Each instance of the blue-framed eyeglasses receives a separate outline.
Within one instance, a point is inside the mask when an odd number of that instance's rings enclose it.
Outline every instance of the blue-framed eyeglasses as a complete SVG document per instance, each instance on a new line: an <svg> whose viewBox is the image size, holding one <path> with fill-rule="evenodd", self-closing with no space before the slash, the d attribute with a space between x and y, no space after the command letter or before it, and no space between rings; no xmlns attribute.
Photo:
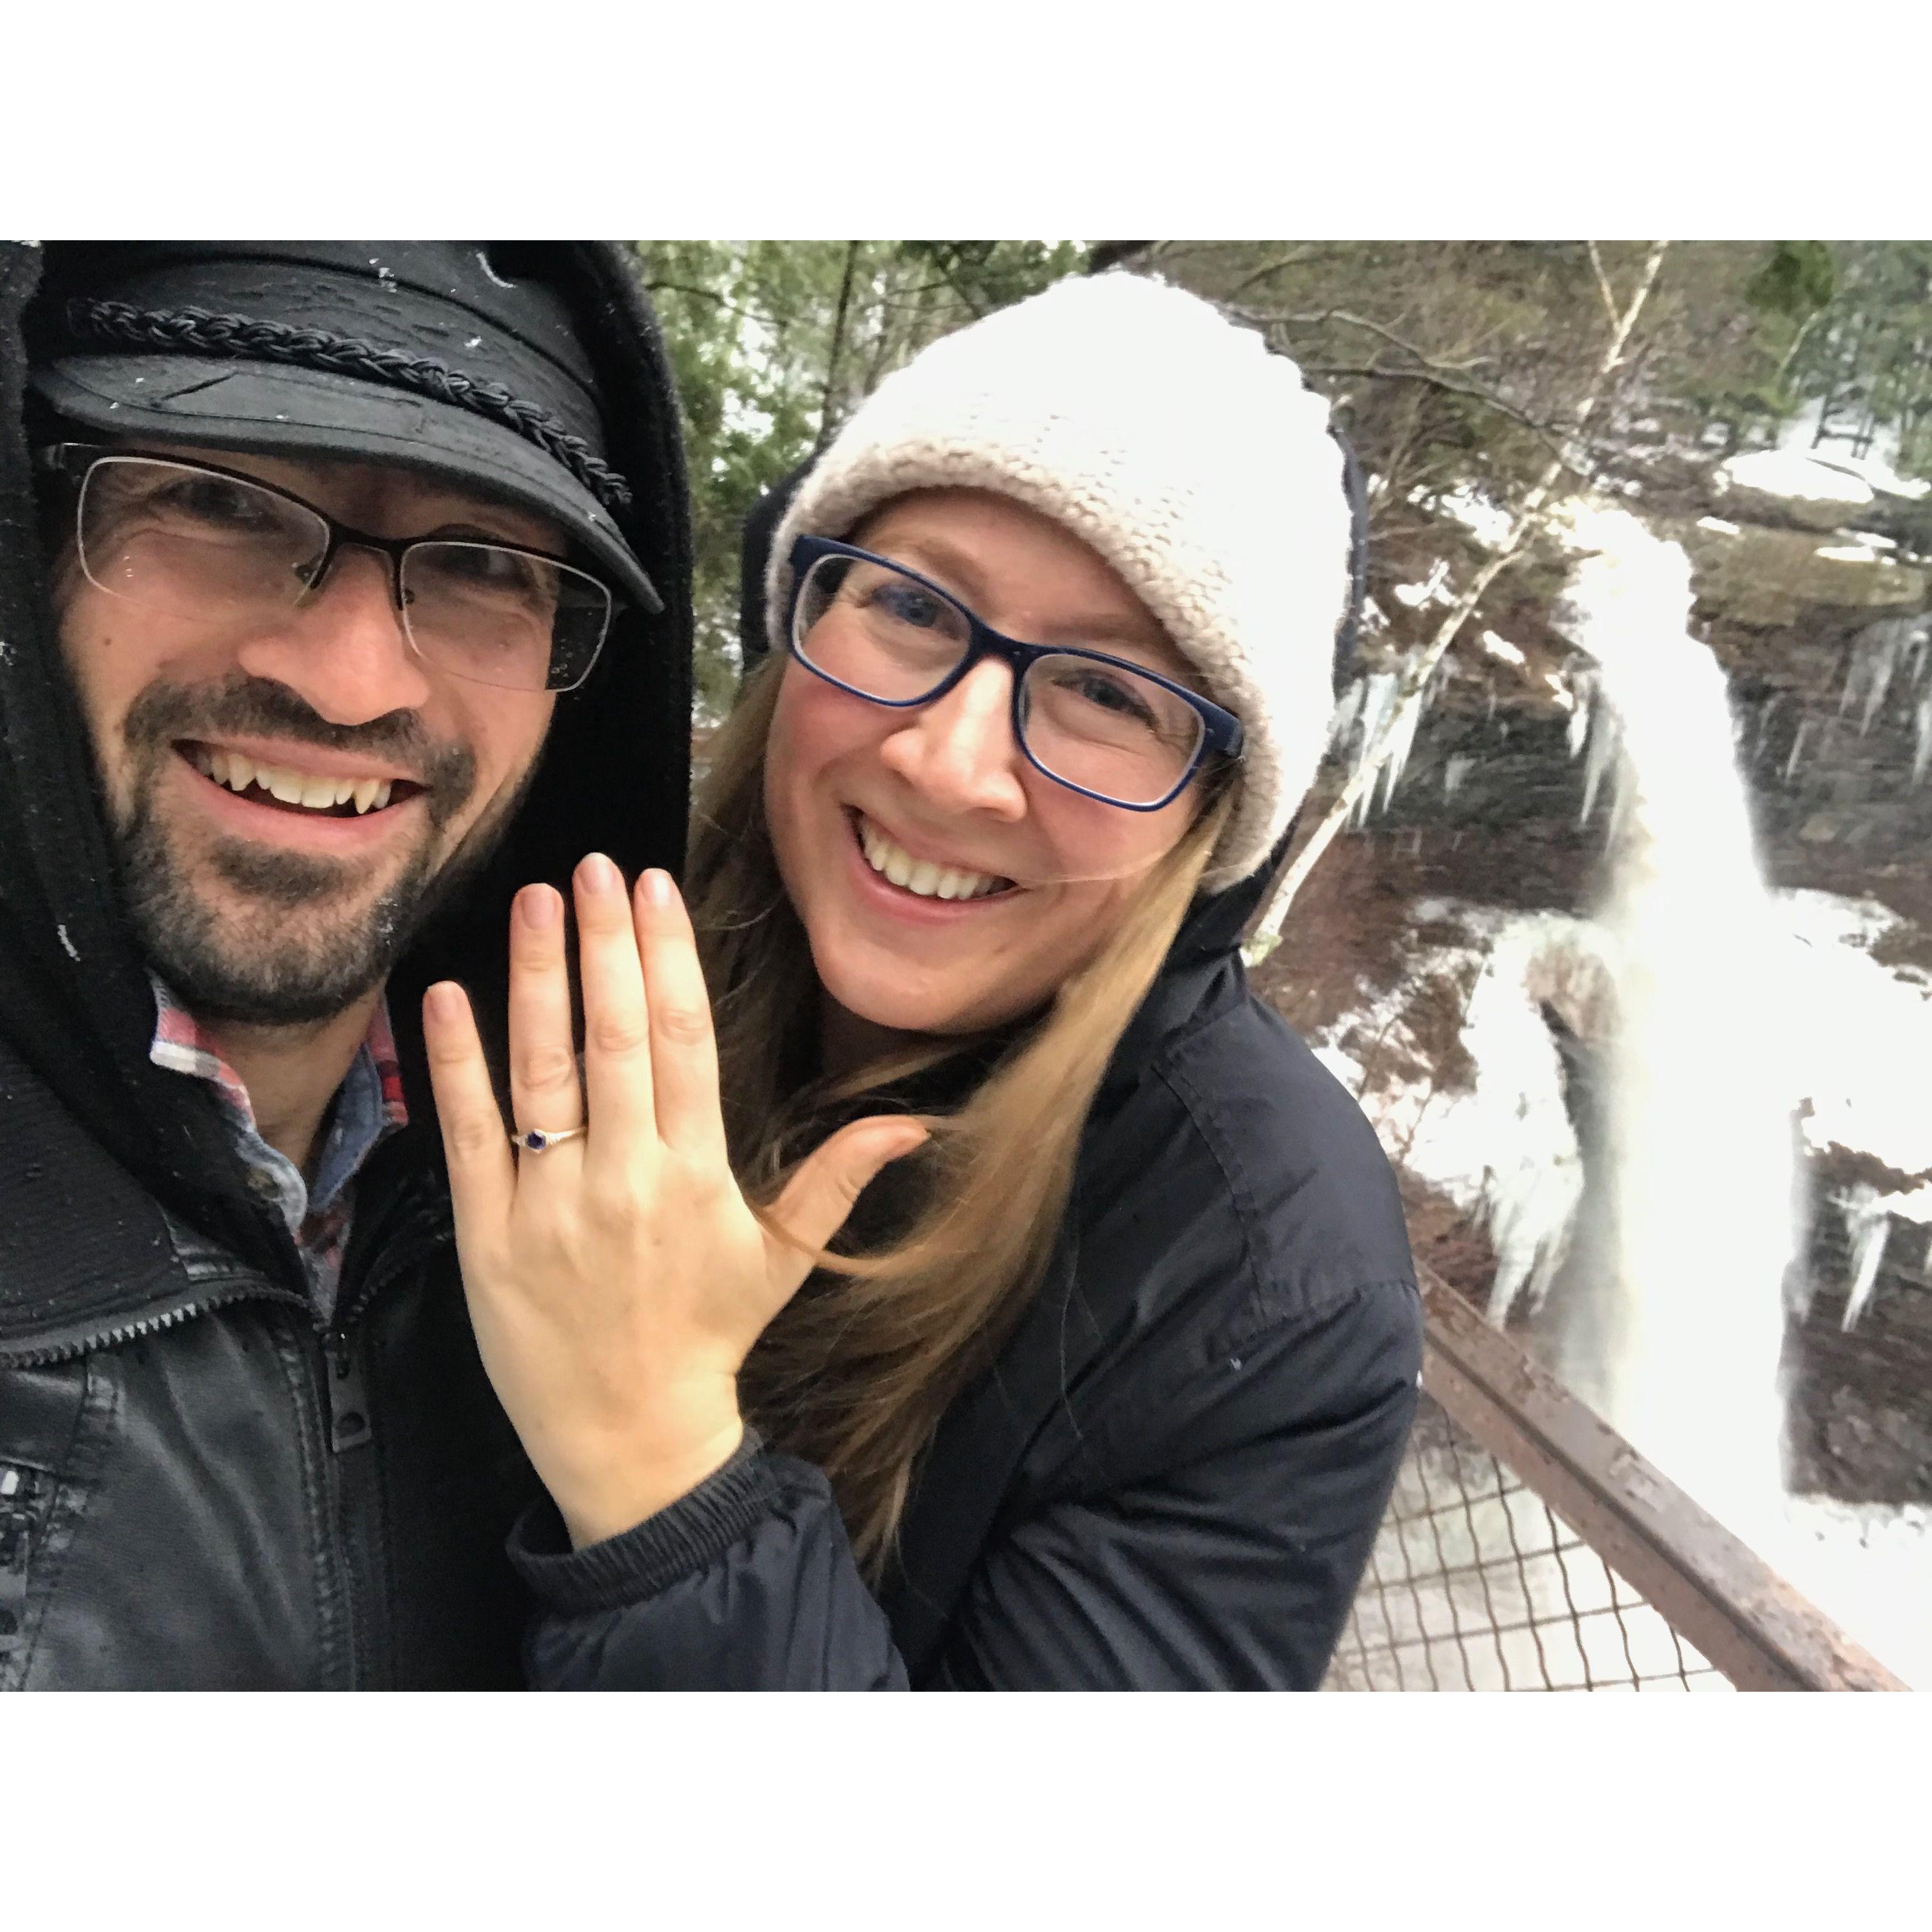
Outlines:
<svg viewBox="0 0 1932 1932"><path fill-rule="evenodd" d="M986 656L1003 658L1012 670L1012 722L1016 742L1030 763L1047 777L1084 796L1129 810L1151 812L1172 802L1211 756L1239 757L1243 727L1231 713L1157 673L1109 653L1075 646L1024 644L994 631L949 592L902 565L841 542L810 536L798 538L790 554L795 578L788 628L791 654L806 669L850 694L892 707L911 709L939 699Z"/></svg>

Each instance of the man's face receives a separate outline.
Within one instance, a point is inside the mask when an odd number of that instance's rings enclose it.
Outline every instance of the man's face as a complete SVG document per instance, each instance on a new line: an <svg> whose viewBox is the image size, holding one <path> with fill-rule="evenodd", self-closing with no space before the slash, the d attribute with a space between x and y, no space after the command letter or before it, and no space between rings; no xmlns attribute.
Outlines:
<svg viewBox="0 0 1932 1932"><path fill-rule="evenodd" d="M338 554L322 587L300 606L263 614L214 603L196 616L159 611L110 594L88 580L70 554L55 586L62 648L86 720L130 914L152 966L199 1013L261 1024L289 1025L328 1018L380 983L438 898L470 874L497 842L534 770L555 704L553 694L506 690L458 678L416 656L398 621L387 559L352 548ZM219 465L290 491L353 526L386 538L469 537L561 551L560 533L543 518L460 494L454 487L386 467L158 448L147 452Z"/></svg>

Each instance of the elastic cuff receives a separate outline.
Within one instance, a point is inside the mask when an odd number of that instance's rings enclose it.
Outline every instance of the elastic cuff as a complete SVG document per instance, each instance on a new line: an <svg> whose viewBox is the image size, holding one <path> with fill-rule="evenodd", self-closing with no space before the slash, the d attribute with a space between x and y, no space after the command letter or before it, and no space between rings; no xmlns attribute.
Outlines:
<svg viewBox="0 0 1932 1932"><path fill-rule="evenodd" d="M686 1496L626 1532L574 1551L554 1504L546 1496L524 1510L510 1532L507 1554L520 1576L551 1610L566 1616L614 1610L652 1596L711 1564L776 1506L780 1496L758 1433L748 1426L741 1445L725 1464Z"/></svg>

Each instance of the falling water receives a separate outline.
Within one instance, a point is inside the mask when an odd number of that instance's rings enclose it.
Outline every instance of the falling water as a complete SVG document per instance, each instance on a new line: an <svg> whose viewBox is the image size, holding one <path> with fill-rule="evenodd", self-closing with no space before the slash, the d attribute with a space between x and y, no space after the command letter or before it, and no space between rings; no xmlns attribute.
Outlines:
<svg viewBox="0 0 1932 1932"><path fill-rule="evenodd" d="M1600 915L1618 1020L1609 1092L1616 1287L1594 1348L1562 1366L1572 1383L1665 1472L1741 1529L1774 1506L1782 1493L1778 1363L1784 1325L1783 1275L1792 1250L1792 1155L1788 1085L1777 1058L1785 994L1768 962L1784 954L1757 858L1724 676L1708 649L1689 635L1690 568L1682 548L1657 538L1627 512L1580 512L1574 541L1588 551L1571 583L1574 640L1598 664L1597 704L1614 714L1616 788L1610 889Z"/></svg>

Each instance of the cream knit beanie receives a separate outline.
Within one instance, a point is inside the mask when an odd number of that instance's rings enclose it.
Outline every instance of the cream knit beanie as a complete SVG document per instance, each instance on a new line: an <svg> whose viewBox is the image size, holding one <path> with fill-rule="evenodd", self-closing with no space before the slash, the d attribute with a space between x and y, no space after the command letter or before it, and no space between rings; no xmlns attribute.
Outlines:
<svg viewBox="0 0 1932 1932"><path fill-rule="evenodd" d="M1118 273L1071 279L934 342L867 398L805 478L776 534L767 562L766 617L774 650L784 650L794 542L802 534L844 538L874 509L914 489L952 487L994 490L1053 518L1101 554L1143 602L1204 680L1208 695L1242 720L1246 736L1235 806L1203 880L1216 890L1250 874L1268 854L1311 784L1328 734L1334 643L1346 599L1350 525L1340 448L1328 433L1328 403L1305 387L1298 367L1195 296L1145 278Z"/></svg>

